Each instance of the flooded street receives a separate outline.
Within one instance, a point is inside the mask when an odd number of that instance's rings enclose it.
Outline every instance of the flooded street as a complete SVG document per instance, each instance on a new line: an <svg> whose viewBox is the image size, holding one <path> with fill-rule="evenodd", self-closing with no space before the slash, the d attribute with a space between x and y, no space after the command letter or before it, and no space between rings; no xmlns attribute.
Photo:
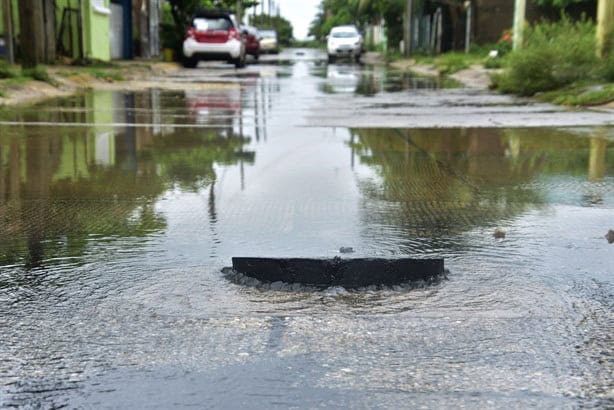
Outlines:
<svg viewBox="0 0 614 410"><path fill-rule="evenodd" d="M239 72L221 64L177 72L171 81L211 83L193 90L95 91L26 108L0 108L0 407L67 408L293 408L340 407L367 408L461 407L500 408L614 407L614 246L603 237L614 225L614 122L611 113L573 111L463 88L447 81L413 77L379 67L325 64L319 55L291 50ZM353 247L352 257L443 257L450 274L438 283L346 290L342 288L312 289L294 284L267 284L223 274L233 256L336 257L341 247Z"/></svg>

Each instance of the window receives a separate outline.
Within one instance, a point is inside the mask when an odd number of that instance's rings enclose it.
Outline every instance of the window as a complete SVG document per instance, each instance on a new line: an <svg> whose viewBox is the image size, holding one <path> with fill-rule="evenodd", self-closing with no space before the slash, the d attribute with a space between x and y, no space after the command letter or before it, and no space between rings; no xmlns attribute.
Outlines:
<svg viewBox="0 0 614 410"><path fill-rule="evenodd" d="M194 28L198 31L217 30L223 31L227 31L232 28L232 24L229 19L221 18L198 18L198 17L194 19L193 24Z"/></svg>

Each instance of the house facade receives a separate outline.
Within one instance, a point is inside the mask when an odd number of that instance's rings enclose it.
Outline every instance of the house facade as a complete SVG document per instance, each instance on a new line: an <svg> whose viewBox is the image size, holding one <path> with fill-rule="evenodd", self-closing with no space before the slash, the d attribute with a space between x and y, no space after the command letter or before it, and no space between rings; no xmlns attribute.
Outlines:
<svg viewBox="0 0 614 410"><path fill-rule="evenodd" d="M136 56L149 58L158 56L160 52L159 27L162 0L50 0L51 6L46 1L42 0L40 21L54 34L50 44L45 45L45 49L53 55L52 61L56 57L67 57L75 59L109 61L113 59L131 59ZM21 32L19 14L19 0L11 0L10 5L10 16L13 29L13 38L17 49ZM7 13L4 7L0 7L0 34L5 32L5 17Z"/></svg>

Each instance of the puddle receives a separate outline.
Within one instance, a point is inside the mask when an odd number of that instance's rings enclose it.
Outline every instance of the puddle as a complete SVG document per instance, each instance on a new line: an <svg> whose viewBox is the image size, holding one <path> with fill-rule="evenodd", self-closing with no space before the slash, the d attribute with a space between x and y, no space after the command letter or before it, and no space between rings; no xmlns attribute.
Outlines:
<svg viewBox="0 0 614 410"><path fill-rule="evenodd" d="M342 97L368 99L354 95L366 70L330 78L311 61L295 63L288 78L260 77L233 89L200 91L93 92L28 108L0 111L0 316L3 320L0 371L2 405L21 407L75 407L92 397L120 406L128 402L121 387L128 382L139 392L158 384L156 407L224 402L235 386L228 383L248 368L256 374L285 375L283 379L243 378L253 407L301 406L297 399L321 390L351 407L416 407L433 404L479 407L486 396L497 407L571 407L611 403L611 311L613 247L604 236L612 226L614 203L614 141L611 128L466 128L428 129L298 126L314 106L325 106L331 96L322 92L322 83L336 84ZM352 292L337 287L316 291L284 284L264 285L220 273L235 255L293 257L337 257L341 246L354 248L353 257L395 257L444 258L452 274L438 285L365 289ZM416 85L393 73L375 74L365 74L380 93L399 84ZM191 395L175 396L167 383L190 387ZM273 390L283 397L255 396ZM289 397L288 380L298 381Z"/></svg>
<svg viewBox="0 0 614 410"><path fill-rule="evenodd" d="M374 96L380 93L397 93L415 90L435 90L445 88L459 88L461 84L451 79L419 76L409 73L390 71L380 66L364 66L356 64L329 64L321 66L314 66L311 73L315 76L324 79L319 88L323 92L327 94L352 94L364 96Z"/></svg>

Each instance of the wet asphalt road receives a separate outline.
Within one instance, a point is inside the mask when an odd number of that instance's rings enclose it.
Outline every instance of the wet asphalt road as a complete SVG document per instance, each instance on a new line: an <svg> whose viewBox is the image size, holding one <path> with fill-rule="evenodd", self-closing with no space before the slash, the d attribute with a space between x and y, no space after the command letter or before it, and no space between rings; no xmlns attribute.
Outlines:
<svg viewBox="0 0 614 410"><path fill-rule="evenodd" d="M613 344L614 247L603 236L614 227L614 132L611 115L588 111L576 112L482 92L459 89L446 81L413 77L376 67L325 64L320 56L291 50L240 72L218 63L180 72L159 81L212 83L209 90L122 92L93 92L28 108L0 110L0 407L139 408L201 407L298 408L331 407L380 408L448 407L521 408L608 407L614 405ZM354 247L354 256L443 257L451 273L444 281L348 291L342 288L313 289L296 284L267 284L221 272L233 256L338 256L341 246Z"/></svg>

